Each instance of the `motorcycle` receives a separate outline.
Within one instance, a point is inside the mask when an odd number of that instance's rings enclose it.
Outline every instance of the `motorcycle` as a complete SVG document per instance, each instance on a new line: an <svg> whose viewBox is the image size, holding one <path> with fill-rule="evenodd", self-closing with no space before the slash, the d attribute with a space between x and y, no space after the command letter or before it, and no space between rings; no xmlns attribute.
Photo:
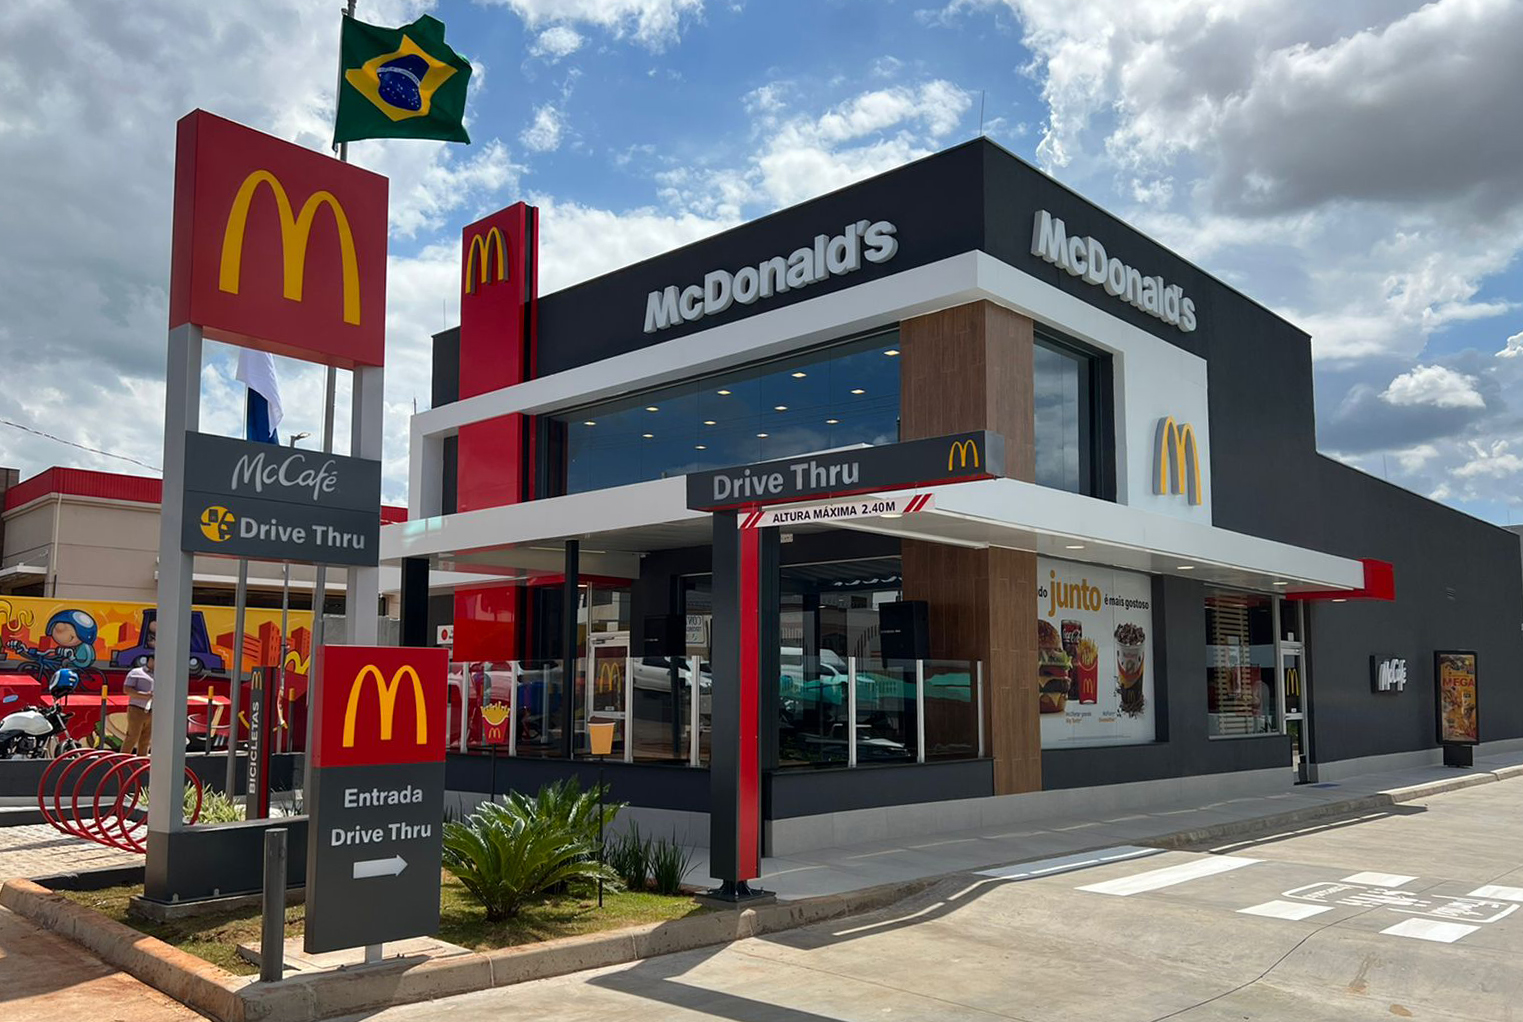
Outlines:
<svg viewBox="0 0 1523 1022"><path fill-rule="evenodd" d="M67 697L78 685L78 676L73 670L65 668L56 672L48 691L54 701L47 705L26 707L9 713L0 722L0 759L53 757L80 747L80 743L67 735L67 723L74 715L64 709ZM2 701L6 704L19 702L19 696L11 694Z"/></svg>

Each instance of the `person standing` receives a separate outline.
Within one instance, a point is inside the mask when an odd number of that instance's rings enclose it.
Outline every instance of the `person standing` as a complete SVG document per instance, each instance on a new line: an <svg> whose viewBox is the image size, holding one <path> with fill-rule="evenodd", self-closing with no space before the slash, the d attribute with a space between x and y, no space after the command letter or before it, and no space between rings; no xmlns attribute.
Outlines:
<svg viewBox="0 0 1523 1022"><path fill-rule="evenodd" d="M149 655L143 666L133 668L126 676L123 687L128 697L127 722L126 734L122 747L123 752L143 756L149 755L151 740L151 711L153 684L154 656Z"/></svg>

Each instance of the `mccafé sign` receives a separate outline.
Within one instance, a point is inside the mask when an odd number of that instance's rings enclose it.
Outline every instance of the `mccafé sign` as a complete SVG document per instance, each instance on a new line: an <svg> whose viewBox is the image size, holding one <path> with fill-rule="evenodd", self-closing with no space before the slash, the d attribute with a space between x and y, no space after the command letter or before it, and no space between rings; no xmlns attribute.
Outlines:
<svg viewBox="0 0 1523 1022"><path fill-rule="evenodd" d="M386 178L199 110L182 118L178 125L169 327L200 325L206 337L345 368L383 364L388 186Z"/></svg>

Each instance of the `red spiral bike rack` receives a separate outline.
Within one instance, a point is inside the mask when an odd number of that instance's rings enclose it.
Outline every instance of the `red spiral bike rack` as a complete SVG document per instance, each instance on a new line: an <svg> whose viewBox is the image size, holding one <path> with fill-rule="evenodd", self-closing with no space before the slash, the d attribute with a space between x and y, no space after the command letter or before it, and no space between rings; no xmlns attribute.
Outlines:
<svg viewBox="0 0 1523 1022"><path fill-rule="evenodd" d="M63 833L126 851L147 853L146 794L148 790L149 758L100 749L76 749L55 758L43 772L38 788L38 806L49 824ZM185 822L195 824L202 808L204 795L201 780L187 767L185 771L186 788L194 791L194 802Z"/></svg>

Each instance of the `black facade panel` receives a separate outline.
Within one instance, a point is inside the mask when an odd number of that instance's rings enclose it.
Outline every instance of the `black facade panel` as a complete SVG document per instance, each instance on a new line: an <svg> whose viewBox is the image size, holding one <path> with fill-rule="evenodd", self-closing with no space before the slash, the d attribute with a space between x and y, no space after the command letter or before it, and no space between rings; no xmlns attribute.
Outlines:
<svg viewBox="0 0 1523 1022"><path fill-rule="evenodd" d="M450 753L446 759L446 787L448 791L479 794L484 801L493 794L500 797L513 790L532 796L543 786L569 776L577 777L584 791L597 783L599 765L596 760L579 759L569 763L564 760L500 756L495 759L483 755ZM610 760L602 765L604 782L610 787L610 800L640 807L695 812L708 812L709 778L707 770L657 764L631 764Z"/></svg>
<svg viewBox="0 0 1523 1022"><path fill-rule="evenodd" d="M994 794L992 761L985 759L891 766L861 766L855 769L786 770L763 775L763 819L786 819L843 811L958 799L986 797Z"/></svg>
<svg viewBox="0 0 1523 1022"><path fill-rule="evenodd" d="M460 330L458 326L433 335L431 399L431 406L436 408L459 400L460 365L459 360Z"/></svg>
<svg viewBox="0 0 1523 1022"><path fill-rule="evenodd" d="M540 299L537 375L544 376L639 349L742 318L854 286L980 247L982 150L990 142L972 142L947 151ZM900 246L896 256L882 265L863 261L861 269L746 305L734 304L724 312L648 334L643 332L647 294L673 286L701 285L706 272L721 269L733 271L812 245L817 234L832 236L861 219L894 222Z"/></svg>

